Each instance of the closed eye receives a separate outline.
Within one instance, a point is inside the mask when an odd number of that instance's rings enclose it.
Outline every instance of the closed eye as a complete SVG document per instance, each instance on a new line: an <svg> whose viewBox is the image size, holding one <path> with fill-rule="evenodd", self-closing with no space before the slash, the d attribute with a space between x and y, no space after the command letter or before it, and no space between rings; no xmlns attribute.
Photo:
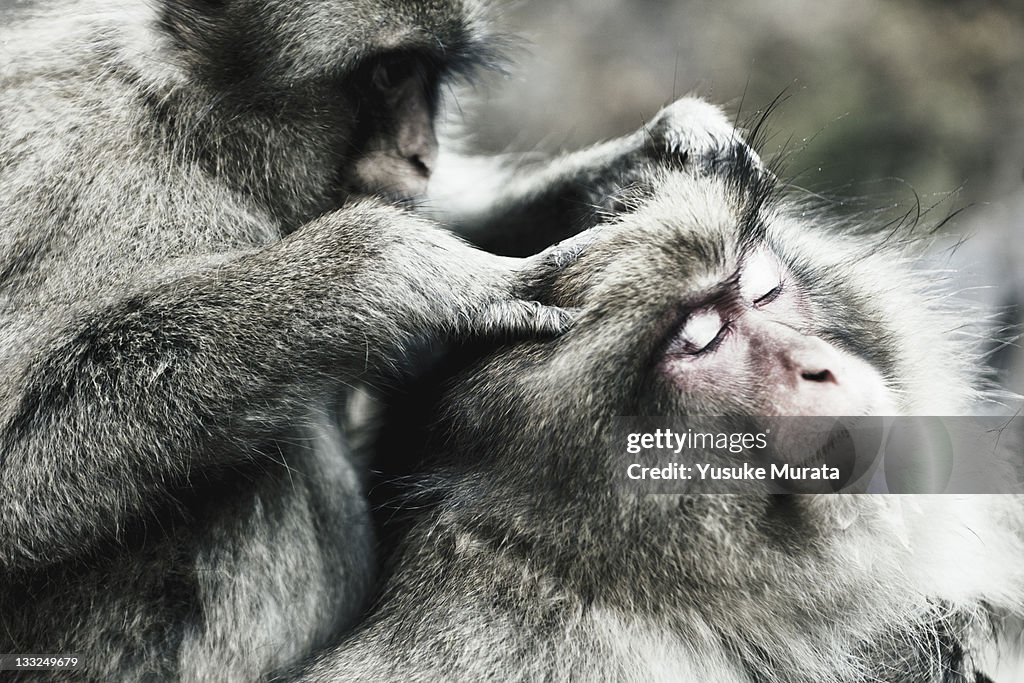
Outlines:
<svg viewBox="0 0 1024 683"><path fill-rule="evenodd" d="M783 283L780 283L764 294L753 301L753 305L758 308L766 305L776 300L780 296L783 291Z"/></svg>
<svg viewBox="0 0 1024 683"><path fill-rule="evenodd" d="M730 327L728 323L722 325L715 337L703 347L694 351L688 352L687 355L701 355L715 351L729 333Z"/></svg>
<svg viewBox="0 0 1024 683"><path fill-rule="evenodd" d="M785 268L777 256L767 248L761 248L748 256L744 264L740 278L740 285L742 300L752 303L755 308L763 307L775 301L783 292L783 284L785 280Z"/></svg>
<svg viewBox="0 0 1024 683"><path fill-rule="evenodd" d="M695 356L714 351L725 338L729 330L729 322L725 319L714 309L705 309L694 313L690 315L669 347L668 353L674 355Z"/></svg>

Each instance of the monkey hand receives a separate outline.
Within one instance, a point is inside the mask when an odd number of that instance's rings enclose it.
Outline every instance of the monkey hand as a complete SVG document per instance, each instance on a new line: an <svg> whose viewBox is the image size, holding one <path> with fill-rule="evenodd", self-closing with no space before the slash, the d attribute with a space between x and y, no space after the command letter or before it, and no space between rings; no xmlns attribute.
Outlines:
<svg viewBox="0 0 1024 683"><path fill-rule="evenodd" d="M566 268L576 263L582 254L598 239L602 228L594 227L556 244L533 256L524 259L497 257L502 263L510 296L485 305L473 327L475 332L489 335L547 337L561 334L570 328L579 310L543 303L550 297L550 288Z"/></svg>
<svg viewBox="0 0 1024 683"><path fill-rule="evenodd" d="M491 338L500 337L505 339L542 338L557 336L570 328L575 319L575 310L546 305L534 300L518 299L508 299L493 302L484 306L470 325L472 335Z"/></svg>
<svg viewBox="0 0 1024 683"><path fill-rule="evenodd" d="M743 147L748 151L757 165L761 166L760 159L747 145L741 134L726 117L719 107L698 98L684 97L662 109L638 134L643 137L642 152L647 158L656 161L672 161L698 168L708 160L727 154L735 147Z"/></svg>
<svg viewBox="0 0 1024 683"><path fill-rule="evenodd" d="M364 337L368 329L383 342L379 347L386 356L402 347L407 339L449 341L473 338L511 340L549 338L565 331L574 321L573 311L546 304L537 282L548 281L573 262L593 239L594 233L589 231L528 258L501 257L478 249L431 222L406 211L366 199L308 224L274 250L275 267L294 273L305 294L288 296L309 303L310 315L321 315L324 309L339 313L339 324L347 327L360 320ZM312 304L326 295L331 301L320 307ZM328 281L320 285L316 281L321 275Z"/></svg>
<svg viewBox="0 0 1024 683"><path fill-rule="evenodd" d="M501 258L510 277L511 297L488 305L478 323L492 335L496 332L510 333L514 336L528 335L544 337L555 336L568 330L575 321L579 309L549 304L554 295L553 288L565 269L575 264L586 250L598 240L603 228L593 227L547 248L538 254L524 259Z"/></svg>
<svg viewBox="0 0 1024 683"><path fill-rule="evenodd" d="M719 107L699 99L685 96L662 109L646 124L632 134L569 155L554 165L561 182L552 182L550 174L542 174L543 192L533 187L527 196L553 197L554 206L535 210L532 215L557 215L559 223L544 234L565 234L564 225L592 225L596 221L631 211L656 185L663 169L680 170L701 175L721 163L747 163L756 171L764 171L764 165ZM584 214L559 212L558 205L585 207Z"/></svg>

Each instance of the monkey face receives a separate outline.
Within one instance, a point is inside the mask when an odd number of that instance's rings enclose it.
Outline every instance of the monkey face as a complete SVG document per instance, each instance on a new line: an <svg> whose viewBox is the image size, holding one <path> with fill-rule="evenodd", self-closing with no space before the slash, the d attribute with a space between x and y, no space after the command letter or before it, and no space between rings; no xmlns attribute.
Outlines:
<svg viewBox="0 0 1024 683"><path fill-rule="evenodd" d="M546 351L560 372L567 372L572 359L595 359L575 385L593 386L601 375L619 405L607 407L616 414L748 415L886 415L934 410L956 410L956 401L967 393L962 362L954 360L941 367L913 352L922 341L947 350L949 345L923 325L909 330L906 317L936 321L944 317L921 297L919 284L892 250L881 249L875 240L847 236L800 216L776 192L773 179L746 164L744 147L719 156L718 172L661 172L653 179L650 194L606 229L607 235L544 292L555 302L584 310L579 326ZM951 400L944 404L918 389L926 386Z"/></svg>
<svg viewBox="0 0 1024 683"><path fill-rule="evenodd" d="M646 191L627 202L633 209L612 220L578 261L536 287L535 297L547 303L580 309L578 324L560 339L487 350L447 378L448 392L434 402L440 434L464 435L466 443L501 441L516 449L581 455L604 451L615 416L832 416L961 413L973 394L970 356L946 332L957 323L928 302L921 279L905 267L902 253L872 237L847 233L812 219L778 192L775 182L741 146L715 152L712 159L693 168L652 170Z"/></svg>
<svg viewBox="0 0 1024 683"><path fill-rule="evenodd" d="M707 403L723 393L747 396L754 415L889 415L897 413L894 398L879 370L861 358L824 339L813 325L812 303L805 287L767 244L757 244L739 257L736 271L698 291L688 293L680 311L680 322L673 328L656 370L694 403Z"/></svg>
<svg viewBox="0 0 1024 683"><path fill-rule="evenodd" d="M245 170L236 174L257 186L243 188L270 203L272 209L297 223L341 206L351 195L377 195L396 201L418 198L425 192L437 152L434 122L442 83L493 63L488 25L472 2L380 2L376 0L349 0L341 2L267 2L197 3L167 0L160 5L158 22L168 39L168 48L193 84L205 84L216 97L209 106L228 110L218 117L203 115L201 122L216 118L231 122L232 131L210 131L217 143L207 147L245 160ZM222 171L225 159L210 159L210 166ZM224 142L237 142L229 151Z"/></svg>
<svg viewBox="0 0 1024 683"><path fill-rule="evenodd" d="M424 195L437 155L437 142L434 123L440 75L423 59L413 54L394 54L371 60L359 70L354 80L365 108L375 113L357 118L352 150L340 169L339 178L350 178L348 189L354 193L382 195L398 199L411 198Z"/></svg>

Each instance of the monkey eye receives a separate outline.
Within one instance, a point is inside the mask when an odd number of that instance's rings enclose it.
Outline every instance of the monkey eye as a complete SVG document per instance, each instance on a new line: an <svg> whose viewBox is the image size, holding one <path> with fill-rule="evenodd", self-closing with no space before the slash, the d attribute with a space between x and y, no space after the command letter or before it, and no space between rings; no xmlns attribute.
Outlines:
<svg viewBox="0 0 1024 683"><path fill-rule="evenodd" d="M764 306L776 300L783 291L784 275L784 268L779 259L770 251L766 249L761 249L749 257L746 262L740 280L741 295L745 301L750 301L756 307Z"/></svg>
<svg viewBox="0 0 1024 683"><path fill-rule="evenodd" d="M755 307L760 307L768 304L774 301L782 292L784 284L780 283L760 297L754 300L753 303Z"/></svg>
<svg viewBox="0 0 1024 683"><path fill-rule="evenodd" d="M392 90L414 76L417 68L416 63L411 57L404 55L392 55L382 58L374 67L371 79L374 87L381 91L387 91Z"/></svg>
<svg viewBox="0 0 1024 683"><path fill-rule="evenodd" d="M724 336L728 328L728 323L717 310L710 308L696 311L688 317L678 335L672 342L669 353L689 355L697 355L714 349Z"/></svg>

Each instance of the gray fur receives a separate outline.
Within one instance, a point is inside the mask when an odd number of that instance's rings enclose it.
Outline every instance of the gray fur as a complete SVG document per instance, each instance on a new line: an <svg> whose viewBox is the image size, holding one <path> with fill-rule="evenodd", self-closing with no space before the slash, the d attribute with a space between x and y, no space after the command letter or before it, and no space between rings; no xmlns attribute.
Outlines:
<svg viewBox="0 0 1024 683"><path fill-rule="evenodd" d="M409 211L357 196L355 162L364 157L357 122L387 120L348 81L367 59L395 51L413 52L452 73L489 64L499 43L474 0L410 1L165 0L153 3L104 0L94 3L60 4L3 28L0 71L0 652L77 652L84 660L79 680L251 680L298 661L351 623L362 611L374 568L374 542L363 492L364 463L352 460L338 418L346 386L381 382L406 369L412 349L459 333L521 339L564 329L569 314L520 299L527 281L572 259L557 250L525 262L480 252ZM559 191L578 199L596 174L612 182L638 147L624 141L595 163L604 168L585 173L581 163L566 161ZM554 240L563 214L543 209L536 189L494 203L531 224L537 249ZM423 145L431 134L397 128L400 145ZM535 187L551 182L540 169ZM474 226L490 222L476 212Z"/></svg>
<svg viewBox="0 0 1024 683"><path fill-rule="evenodd" d="M1021 500L1015 496L729 496L630 495L613 483L624 456L611 421L617 415L764 415L755 390L761 377L748 377L712 398L667 383L652 368L671 320L699 283L728 281L742 248L765 244L789 266L812 320L802 333L824 339L871 363L888 381L902 414L962 414L978 397L977 363L966 340L948 332L962 325L959 312L941 304L926 277L906 267L914 254L894 240L835 230L776 192L773 181L734 139L687 169L654 172L650 190L563 273L537 285L545 302L582 309L577 325L555 342L506 348L470 347L421 385L405 388L385 411L378 445L384 463L411 451L405 466L386 473L383 516L397 541L378 604L358 630L303 671L302 681L713 681L717 683L975 683L976 652L990 638L988 609L1021 610L1024 600Z"/></svg>

